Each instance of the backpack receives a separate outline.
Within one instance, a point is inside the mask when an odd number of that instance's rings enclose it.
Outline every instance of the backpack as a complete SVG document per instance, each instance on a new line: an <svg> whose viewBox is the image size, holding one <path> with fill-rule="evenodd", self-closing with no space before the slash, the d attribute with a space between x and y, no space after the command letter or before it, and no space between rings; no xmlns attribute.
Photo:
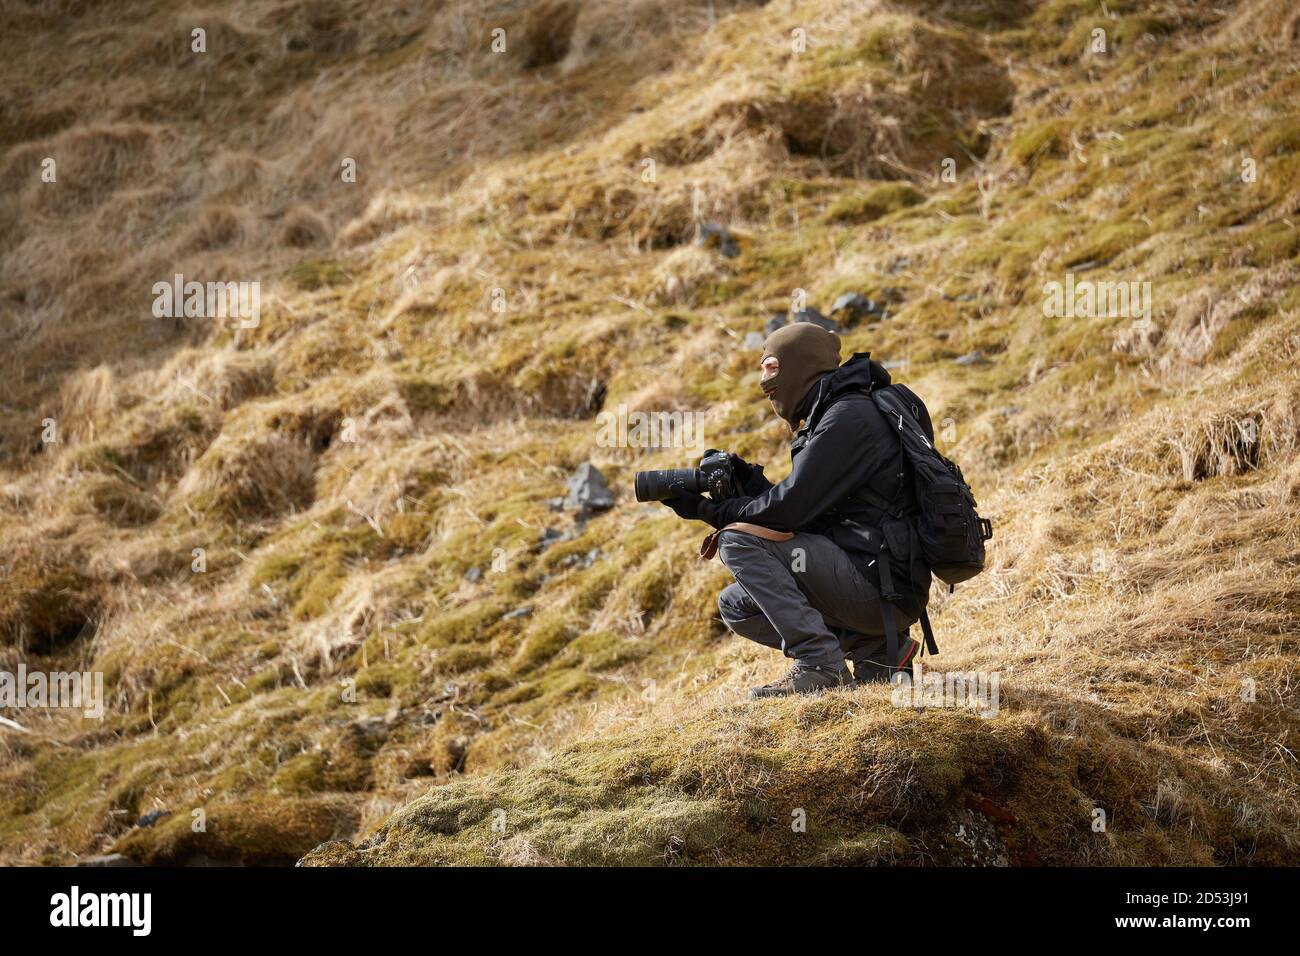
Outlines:
<svg viewBox="0 0 1300 956"><path fill-rule="evenodd" d="M923 401L905 385L893 384L869 390L869 396L899 438L902 475L910 468L918 511L907 516L869 488L857 492L894 519L906 522L912 534L912 556L920 555L932 574L953 588L983 571L985 560L984 542L992 537L992 522L979 516L975 499L958 466L935 449L932 421ZM882 611L891 666L896 666L899 645L892 603L901 597L893 586L888 560L882 555L877 564L881 578ZM929 654L939 653L927 612L923 606L919 618Z"/></svg>
<svg viewBox="0 0 1300 956"><path fill-rule="evenodd" d="M904 385L895 384L870 391L870 396L879 410L899 435L902 458L910 465L919 513L912 519L925 561L934 575L952 587L979 574L984 569L985 555L984 541L992 537L992 523L977 513L977 503L958 466L937 451L933 444L934 434L928 410L918 396Z"/></svg>

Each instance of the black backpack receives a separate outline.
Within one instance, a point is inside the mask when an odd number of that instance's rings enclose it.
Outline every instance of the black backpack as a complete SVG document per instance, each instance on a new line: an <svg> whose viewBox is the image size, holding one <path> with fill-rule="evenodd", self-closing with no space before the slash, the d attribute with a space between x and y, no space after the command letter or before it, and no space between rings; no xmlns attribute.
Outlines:
<svg viewBox="0 0 1300 956"><path fill-rule="evenodd" d="M914 515L906 516L868 488L859 492L896 520L907 521L913 533L913 555L918 551L931 572L951 588L983 571L985 560L984 542L992 537L992 522L977 515L977 503L958 466L935 449L931 417L921 399L903 384L890 384L868 392L874 403L899 438L902 467L911 472L918 510ZM882 607L891 665L897 660L897 634L891 600L900 598L890 579L889 562L883 555L880 561ZM919 617L928 652L938 653L928 615L923 607Z"/></svg>
<svg viewBox="0 0 1300 956"><path fill-rule="evenodd" d="M991 521L978 516L976 501L958 466L934 448L934 432L928 411L919 397L904 385L896 384L870 391L876 406L899 435L901 455L911 469L919 514L913 520L924 558L932 573L951 587L975 576L983 570L985 559L984 541L992 537Z"/></svg>

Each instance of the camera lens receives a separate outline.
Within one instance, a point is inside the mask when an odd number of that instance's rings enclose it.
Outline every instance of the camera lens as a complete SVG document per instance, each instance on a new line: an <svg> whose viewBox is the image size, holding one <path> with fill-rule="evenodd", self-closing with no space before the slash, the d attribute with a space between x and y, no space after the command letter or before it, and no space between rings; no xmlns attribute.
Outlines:
<svg viewBox="0 0 1300 956"><path fill-rule="evenodd" d="M703 477L697 469L671 469L651 471L637 472L634 478L635 497L638 502L660 501L677 496L683 491L699 492L704 486Z"/></svg>

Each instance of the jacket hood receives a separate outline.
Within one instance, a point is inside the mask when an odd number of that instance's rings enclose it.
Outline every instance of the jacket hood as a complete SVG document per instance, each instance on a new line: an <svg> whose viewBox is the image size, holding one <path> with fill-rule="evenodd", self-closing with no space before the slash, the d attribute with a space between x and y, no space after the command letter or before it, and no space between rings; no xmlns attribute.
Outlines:
<svg viewBox="0 0 1300 956"><path fill-rule="evenodd" d="M828 405L833 398L848 392L863 392L888 386L892 381L890 374L881 364L871 359L869 352L858 352L835 370L823 376L816 388L812 389L810 394L816 398L810 403L805 416L810 423L815 419L819 410Z"/></svg>

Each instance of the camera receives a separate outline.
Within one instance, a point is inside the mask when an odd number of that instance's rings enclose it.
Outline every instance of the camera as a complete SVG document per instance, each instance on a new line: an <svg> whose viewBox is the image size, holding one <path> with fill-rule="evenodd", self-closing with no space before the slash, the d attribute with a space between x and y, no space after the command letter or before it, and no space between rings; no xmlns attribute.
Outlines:
<svg viewBox="0 0 1300 956"><path fill-rule="evenodd" d="M640 502L660 501L675 497L683 492L708 493L712 499L717 500L736 496L737 491L731 455L727 452L709 449L701 460L699 468L675 469L637 472L634 477L636 500Z"/></svg>

